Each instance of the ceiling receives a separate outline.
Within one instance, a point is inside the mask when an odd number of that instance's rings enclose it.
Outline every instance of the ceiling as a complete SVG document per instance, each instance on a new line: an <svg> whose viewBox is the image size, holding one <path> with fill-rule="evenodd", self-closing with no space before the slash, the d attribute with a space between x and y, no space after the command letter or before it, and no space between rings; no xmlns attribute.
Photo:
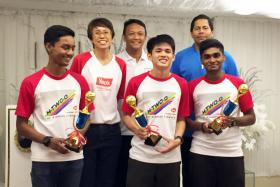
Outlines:
<svg viewBox="0 0 280 187"><path fill-rule="evenodd" d="M280 19L280 8L278 0L0 0L0 7L22 9L50 10L57 11L85 12L106 13L128 14L139 15L147 15L175 17L185 17L194 13L205 13L215 15L248 15L270 17Z"/></svg>

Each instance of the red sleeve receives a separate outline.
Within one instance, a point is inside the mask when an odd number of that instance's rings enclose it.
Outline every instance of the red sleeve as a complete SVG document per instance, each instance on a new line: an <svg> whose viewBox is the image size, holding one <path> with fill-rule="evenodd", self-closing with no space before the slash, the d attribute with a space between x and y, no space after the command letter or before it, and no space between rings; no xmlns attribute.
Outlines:
<svg viewBox="0 0 280 187"><path fill-rule="evenodd" d="M240 97L238 101L240 110L244 113L245 112L246 112L254 107L253 99L251 94L249 90L248 91L248 92L242 96ZM241 79L233 76L227 75L225 76L231 81L234 86L238 89L241 84L247 84Z"/></svg>
<svg viewBox="0 0 280 187"><path fill-rule="evenodd" d="M80 75L73 72L71 72L71 75L77 80L79 84L81 89L81 94L80 103L79 107L81 111L85 106L85 96L88 91L90 91L90 89L87 82L84 77ZM95 108L93 103L91 104L90 104L88 108L90 113Z"/></svg>
<svg viewBox="0 0 280 187"><path fill-rule="evenodd" d="M200 82L203 78L203 77L199 78L198 78L189 82L188 86L189 90L189 101L190 109L190 113L193 113L194 111L194 99L193 95L194 97L194 92L195 88Z"/></svg>
<svg viewBox="0 0 280 187"><path fill-rule="evenodd" d="M122 74L121 84L118 92L117 97L118 100L123 99L125 89L126 77L126 65L124 61L120 58L116 56L116 60L118 64L120 67Z"/></svg>
<svg viewBox="0 0 280 187"><path fill-rule="evenodd" d="M90 53L91 52L87 52L79 54L78 55L74 57L72 64L70 68L71 71L76 73L81 74L83 68L87 61L92 57Z"/></svg>
<svg viewBox="0 0 280 187"><path fill-rule="evenodd" d="M174 75L174 77L177 81L180 86L181 90L181 96L178 111L178 118L185 118L189 116L190 115L189 100L189 94L188 85L186 80L176 75Z"/></svg>
<svg viewBox="0 0 280 187"><path fill-rule="evenodd" d="M126 102L125 99L126 101L127 96L132 95L136 97L136 99L137 99L136 95L139 87L142 82L146 77L148 74L148 72L144 73L140 75L136 76L131 79L130 80L127 87L125 94L124 101L123 100L122 110L123 112L131 115L134 111Z"/></svg>
<svg viewBox="0 0 280 187"><path fill-rule="evenodd" d="M29 118L30 116L33 112L35 108L35 90L39 82L44 74L44 69L41 70L27 77L22 81L20 89L17 103L16 114L18 116L26 118Z"/></svg>

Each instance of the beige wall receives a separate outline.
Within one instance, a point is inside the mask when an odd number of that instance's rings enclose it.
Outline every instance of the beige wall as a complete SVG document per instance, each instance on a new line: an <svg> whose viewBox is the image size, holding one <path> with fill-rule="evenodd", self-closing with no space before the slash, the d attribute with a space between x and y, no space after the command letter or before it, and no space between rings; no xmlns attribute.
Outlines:
<svg viewBox="0 0 280 187"><path fill-rule="evenodd" d="M274 177L256 177L255 186L256 187L279 187L280 185L280 176L276 176Z"/></svg>

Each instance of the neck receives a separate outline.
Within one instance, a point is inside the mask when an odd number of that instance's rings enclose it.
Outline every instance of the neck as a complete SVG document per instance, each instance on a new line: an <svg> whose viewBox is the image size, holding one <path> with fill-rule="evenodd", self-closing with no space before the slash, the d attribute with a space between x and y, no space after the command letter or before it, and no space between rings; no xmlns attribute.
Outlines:
<svg viewBox="0 0 280 187"><path fill-rule="evenodd" d="M152 69L150 72L150 73L153 77L162 79L167 78L171 75L170 71L168 70L164 70Z"/></svg>
<svg viewBox="0 0 280 187"><path fill-rule="evenodd" d="M199 44L197 43L195 43L195 49L199 54Z"/></svg>
<svg viewBox="0 0 280 187"><path fill-rule="evenodd" d="M57 64L51 63L50 60L46 67L47 72L54 76L60 76L64 74L67 70L66 67L55 65Z"/></svg>
<svg viewBox="0 0 280 187"><path fill-rule="evenodd" d="M207 72L205 76L206 79L210 81L217 81L221 79L223 77L224 73L221 71L217 72Z"/></svg>
<svg viewBox="0 0 280 187"><path fill-rule="evenodd" d="M110 62L112 58L112 54L109 49L94 49L93 51L96 57L100 62L100 63L105 64L109 63Z"/></svg>
<svg viewBox="0 0 280 187"><path fill-rule="evenodd" d="M142 53L142 48L138 49L126 48L126 52L132 57L136 59L136 63L137 62L140 60Z"/></svg>

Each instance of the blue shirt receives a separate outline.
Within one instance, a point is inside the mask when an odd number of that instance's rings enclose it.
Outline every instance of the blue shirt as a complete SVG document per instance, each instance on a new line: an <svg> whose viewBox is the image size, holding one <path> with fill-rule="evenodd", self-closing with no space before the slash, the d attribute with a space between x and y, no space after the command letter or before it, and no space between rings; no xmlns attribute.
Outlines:
<svg viewBox="0 0 280 187"><path fill-rule="evenodd" d="M176 57L171 67L171 72L176 74L182 77L188 81L188 82L195 79L205 75L206 71L201 62L200 54L199 53L195 48L195 44L194 43L191 47L183 49L176 54ZM222 69L224 73L239 77L239 75L236 64L231 56L228 52L224 51L224 54L226 58L222 66ZM190 137L192 136L192 132L187 130L185 134L186 136ZM191 118L191 119L195 119L194 113L193 115L192 113Z"/></svg>
<svg viewBox="0 0 280 187"><path fill-rule="evenodd" d="M198 53L195 48L195 44L194 43L191 47L183 49L176 54L176 57L171 67L171 72L172 72L182 77L188 81L188 82L195 79L205 75L206 71L201 62L199 51ZM228 52L224 51L224 56L225 54L226 59L222 66L222 71L223 69L224 73L229 74L235 76L239 76L239 75L236 64L231 56Z"/></svg>

